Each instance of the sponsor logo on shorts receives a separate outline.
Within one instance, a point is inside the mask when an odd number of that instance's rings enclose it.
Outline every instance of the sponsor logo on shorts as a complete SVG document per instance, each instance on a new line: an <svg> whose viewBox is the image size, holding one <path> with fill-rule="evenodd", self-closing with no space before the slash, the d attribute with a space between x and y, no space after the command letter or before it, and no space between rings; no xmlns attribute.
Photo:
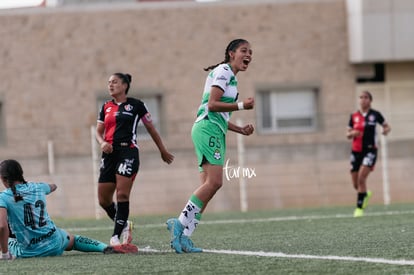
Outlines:
<svg viewBox="0 0 414 275"><path fill-rule="evenodd" d="M221 159L221 155L220 150L216 149L213 156L216 160L220 160Z"/></svg>
<svg viewBox="0 0 414 275"><path fill-rule="evenodd" d="M134 159L126 159L125 158L124 163L121 163L118 168L118 173L121 175L131 175L132 173L132 166L134 162Z"/></svg>
<svg viewBox="0 0 414 275"><path fill-rule="evenodd" d="M39 237L32 238L30 241L30 245L33 245L38 243L50 237L56 232L56 228L54 226L49 232Z"/></svg>

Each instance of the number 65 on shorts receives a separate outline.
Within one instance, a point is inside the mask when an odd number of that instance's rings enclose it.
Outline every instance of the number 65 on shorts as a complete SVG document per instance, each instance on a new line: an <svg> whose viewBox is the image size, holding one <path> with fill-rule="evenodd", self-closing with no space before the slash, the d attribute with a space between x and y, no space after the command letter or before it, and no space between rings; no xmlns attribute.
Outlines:
<svg viewBox="0 0 414 275"><path fill-rule="evenodd" d="M226 153L226 149L225 136L221 129L215 124L207 120L201 120L193 125L192 132L192 138L199 167L201 170L201 165L207 161L209 164L223 166Z"/></svg>

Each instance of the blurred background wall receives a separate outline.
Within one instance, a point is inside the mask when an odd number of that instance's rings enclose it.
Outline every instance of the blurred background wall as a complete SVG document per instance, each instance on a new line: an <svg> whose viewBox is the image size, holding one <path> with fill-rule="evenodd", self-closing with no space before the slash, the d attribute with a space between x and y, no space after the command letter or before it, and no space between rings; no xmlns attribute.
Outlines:
<svg viewBox="0 0 414 275"><path fill-rule="evenodd" d="M254 123L256 130L254 135L240 139L233 133L227 134L228 152L223 187L209 205L208 211L223 211L248 210L319 206L355 205L355 193L352 187L349 172L350 142L344 138L350 114L358 108L357 99L360 91L367 89L374 94L373 107L381 111L394 130L382 142L375 171L369 176L368 185L374 193L372 203L411 202L413 193L414 113L414 34L405 27L414 20L414 2L401 0L354 1L338 0L249 0L243 1L218 1L203 3L192 1L64 1L42 2L39 7L0 10L0 68L2 84L0 88L0 159L14 158L22 162L27 180L53 182L60 187L49 199L51 215L65 217L101 217L104 213L97 207L96 184L100 153L92 135L99 108L108 97L107 80L112 73L119 71L132 74L131 96L140 98L147 103L165 144L176 157L172 165L164 164L154 143L140 125L139 138L141 165L131 196L131 215L144 214L177 213L200 182L190 134L200 100L206 75L202 68L223 61L226 45L233 39L241 37L250 41L253 51L253 60L247 71L238 74L240 98L256 97L255 111L233 112L233 122ZM244 186L247 195L244 201L239 194ZM389 187L389 192L383 193L384 184Z"/></svg>

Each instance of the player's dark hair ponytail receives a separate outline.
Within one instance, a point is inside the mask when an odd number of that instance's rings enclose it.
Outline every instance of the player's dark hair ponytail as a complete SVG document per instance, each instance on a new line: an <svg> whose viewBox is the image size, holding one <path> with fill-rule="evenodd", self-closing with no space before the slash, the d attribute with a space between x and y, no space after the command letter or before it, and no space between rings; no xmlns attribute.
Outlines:
<svg viewBox="0 0 414 275"><path fill-rule="evenodd" d="M220 65L221 64L227 63L230 61L230 57L229 52L231 51L233 52L237 50L237 49L241 44L248 43L248 41L244 39L235 39L230 42L226 48L225 52L225 56L224 61L221 62L215 65L212 65L206 68L204 68L204 71L208 71L213 69Z"/></svg>
<svg viewBox="0 0 414 275"><path fill-rule="evenodd" d="M9 160L5 160L0 163L0 175L2 179L3 180L7 182L13 193L15 201L16 202L17 202L24 199L23 198L20 194L17 193L15 185L15 182L19 182L26 183L26 181L23 176L23 170L21 166L16 160L8 159Z"/></svg>
<svg viewBox="0 0 414 275"><path fill-rule="evenodd" d="M119 73L116 73L112 74L118 77L122 80L122 83L126 83L127 84L127 88L125 92L125 94L129 94L128 93L130 86L130 84L132 80L132 76L130 74L126 73L125 74L123 73L117 72Z"/></svg>

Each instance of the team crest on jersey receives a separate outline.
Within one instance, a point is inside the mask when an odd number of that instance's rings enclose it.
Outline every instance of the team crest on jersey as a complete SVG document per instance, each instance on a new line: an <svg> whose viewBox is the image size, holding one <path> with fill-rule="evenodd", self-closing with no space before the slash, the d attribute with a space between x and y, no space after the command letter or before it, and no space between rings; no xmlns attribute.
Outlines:
<svg viewBox="0 0 414 275"><path fill-rule="evenodd" d="M375 121L375 116L374 115L370 115L368 118L370 122Z"/></svg>
<svg viewBox="0 0 414 275"><path fill-rule="evenodd" d="M129 104L128 104L124 106L124 109L127 111L131 111L133 108L133 106Z"/></svg>
<svg viewBox="0 0 414 275"><path fill-rule="evenodd" d="M229 85L232 86L237 86L238 83L235 77L233 76L232 76L229 82Z"/></svg>
<svg viewBox="0 0 414 275"><path fill-rule="evenodd" d="M214 153L214 158L218 160L222 159L221 158L221 155L220 150L216 149Z"/></svg>
<svg viewBox="0 0 414 275"><path fill-rule="evenodd" d="M112 107L108 107L106 110L107 113L111 112Z"/></svg>
<svg viewBox="0 0 414 275"><path fill-rule="evenodd" d="M359 117L354 117L354 122L357 123L359 122Z"/></svg>

